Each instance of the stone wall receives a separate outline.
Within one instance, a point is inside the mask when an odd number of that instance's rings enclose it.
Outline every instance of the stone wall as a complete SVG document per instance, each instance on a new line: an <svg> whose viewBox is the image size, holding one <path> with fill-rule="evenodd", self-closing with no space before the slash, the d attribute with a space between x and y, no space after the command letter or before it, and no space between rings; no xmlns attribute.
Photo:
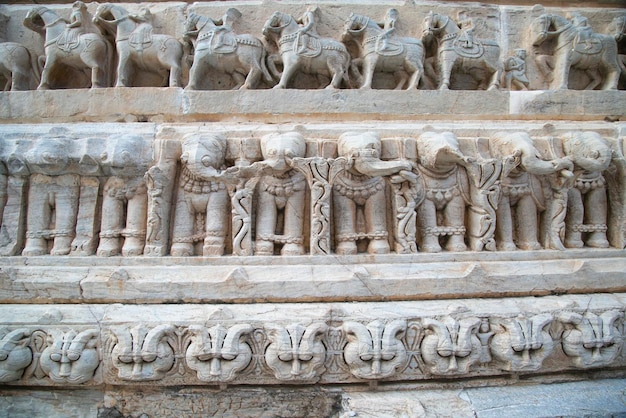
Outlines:
<svg viewBox="0 0 626 418"><path fill-rule="evenodd" d="M624 413L620 392L625 382L626 242L626 95L624 91L626 11L610 1L594 7L436 2L323 2L314 7L296 1L96 4L0 5L0 77L8 90L0 93L0 389L0 416L379 416L492 416L494 410L513 417ZM586 406L565 394L589 389Z"/></svg>

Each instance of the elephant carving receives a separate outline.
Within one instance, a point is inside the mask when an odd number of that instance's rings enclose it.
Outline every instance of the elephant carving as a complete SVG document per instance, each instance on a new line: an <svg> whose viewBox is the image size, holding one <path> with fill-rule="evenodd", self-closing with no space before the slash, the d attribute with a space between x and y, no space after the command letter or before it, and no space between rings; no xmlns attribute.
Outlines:
<svg viewBox="0 0 626 418"><path fill-rule="evenodd" d="M568 192L566 224L565 246L571 248L582 248L585 242L589 247L600 248L610 247L607 238L607 220L608 208L606 184L603 172L608 169L611 162L612 152L610 145L596 132L572 132L562 137L564 153L571 158L574 164L575 184Z"/></svg>
<svg viewBox="0 0 626 418"><path fill-rule="evenodd" d="M110 138L112 146L101 156L101 164L110 176L104 184L100 241L97 251L98 256L112 256L117 255L121 252L123 256L137 256L142 254L146 235L147 209L147 186L143 177L144 173L148 170L150 162L144 155L145 151L143 138L136 135L122 135Z"/></svg>
<svg viewBox="0 0 626 418"><path fill-rule="evenodd" d="M229 197L226 185L219 180L223 173L227 146L226 138L218 134L192 134L185 137L182 144L181 169L175 207L175 214L173 232L173 242L170 253L174 256L194 256L196 243L202 243L202 255L207 256L220 256L224 253L225 239L228 229Z"/></svg>
<svg viewBox="0 0 626 418"><path fill-rule="evenodd" d="M387 223L385 183L383 176L390 176L403 170L410 171L412 167L410 162L400 160L384 161L380 159L382 145L379 135L374 132L346 132L340 136L338 143L338 156L350 159L350 168L337 175L333 188L333 196L336 246L335 250L337 254L346 255L356 254L359 249L358 244L363 243L367 240L367 252L371 254L385 254L390 252Z"/></svg>
<svg viewBox="0 0 626 418"><path fill-rule="evenodd" d="M498 249L507 251L511 251L519 248L525 250L537 250L542 248L538 239L539 217L538 213L546 209L545 197L538 176L544 176L554 174L564 178L572 176L571 170L574 166L569 158L562 158L551 160L545 160L541 158L529 135L523 132L507 133L499 132L490 138L490 149L493 157L514 159L513 167L502 180L500 197L497 209L496 238Z"/></svg>
<svg viewBox="0 0 626 418"><path fill-rule="evenodd" d="M72 330L65 333L60 331L54 331L49 333L47 340L47 346L42 353L40 359L40 364L42 369L50 378L54 383L80 384L89 381L93 376L100 362L98 351L96 347L98 343L99 330L95 329L90 329L78 333Z"/></svg>
<svg viewBox="0 0 626 418"><path fill-rule="evenodd" d="M29 366L33 359L33 354L31 348L27 346L30 341L30 331L22 328L5 333L0 341L0 382L3 383L18 380L22 377L25 368Z"/></svg>
<svg viewBox="0 0 626 418"><path fill-rule="evenodd" d="M157 380L162 378L174 365L175 360L174 351L168 339L175 329L170 325L160 325L152 329L139 325L130 329L122 329L115 331L116 343L112 350L111 355L113 366L118 369L118 377L124 380L138 381Z"/></svg>
<svg viewBox="0 0 626 418"><path fill-rule="evenodd" d="M294 158L301 158L305 156L306 146L304 137L296 132L275 133L261 137L261 150L264 160L255 162L249 166L234 167L228 170L242 177L261 177L257 187L255 255L274 255L276 245L282 246L280 253L284 255L300 255L304 253L304 239L303 234L305 215L305 204L306 182L305 175L296 169L292 168L291 163Z"/></svg>
<svg viewBox="0 0 626 418"><path fill-rule="evenodd" d="M450 132L424 132L417 141L417 150L419 162L417 169L423 178L425 190L425 197L421 204L417 206L417 216L420 233L419 242L420 250L424 252L438 252L442 250L440 239L447 236L446 249L450 251L465 251L467 247L465 241L465 208L470 202L468 177L464 167L472 163L473 159L461 153L456 136Z"/></svg>
<svg viewBox="0 0 626 418"><path fill-rule="evenodd" d="M75 234L80 188L80 176L76 174L71 174L67 172L71 162L70 154L73 140L66 137L43 137L36 141L26 155L26 161L31 173L28 197L26 243L21 255L28 256L37 256L49 253L53 255L68 255L71 250L71 245ZM48 247L49 243L53 244L50 251Z"/></svg>

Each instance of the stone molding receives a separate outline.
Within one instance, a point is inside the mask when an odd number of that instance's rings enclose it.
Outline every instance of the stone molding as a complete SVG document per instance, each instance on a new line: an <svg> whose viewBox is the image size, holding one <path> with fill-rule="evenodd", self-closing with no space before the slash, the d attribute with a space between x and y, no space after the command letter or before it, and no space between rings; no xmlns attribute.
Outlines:
<svg viewBox="0 0 626 418"><path fill-rule="evenodd" d="M393 308L383 303L319 304L300 305L284 304L239 305L234 309L221 305L161 305L158 310L142 305L2 305L2 318L15 318L2 323L2 357L0 361L3 384L27 386L161 385L271 385L285 383L301 385L415 381L438 378L451 382L460 378L505 376L510 374L539 375L556 372L573 374L582 370L607 370L623 368L625 294L595 296L577 295L481 300L463 299L449 302L447 308L435 301L395 302Z"/></svg>

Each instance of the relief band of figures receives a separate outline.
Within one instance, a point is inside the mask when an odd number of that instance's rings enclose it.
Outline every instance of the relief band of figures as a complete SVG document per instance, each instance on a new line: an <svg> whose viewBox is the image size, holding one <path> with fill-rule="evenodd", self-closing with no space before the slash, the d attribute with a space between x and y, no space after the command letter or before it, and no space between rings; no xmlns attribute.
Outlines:
<svg viewBox="0 0 626 418"><path fill-rule="evenodd" d="M56 127L45 134L25 139L22 134L4 135L0 163L0 251L1 255L159 256L286 255L409 254L419 252L497 251L626 247L626 163L621 140L592 131L573 131L533 137L524 131L499 131L484 137L459 137L453 132L430 128L412 137L385 137L374 131L348 131L328 139L310 138L295 130L276 131L254 137L238 137L200 127L178 139L157 139L130 132L101 137L76 137L66 128Z"/></svg>
<svg viewBox="0 0 626 418"><path fill-rule="evenodd" d="M406 318L393 314L393 319L349 319L321 317L300 322L262 321L247 321L228 319L228 308L212 314L206 322L181 324L145 322L137 319L134 323L62 325L20 325L0 328L0 382L24 385L71 385L124 384L159 381L161 385L181 385L271 384L282 383L298 384L409 380L546 372L557 370L624 367L624 306L582 310L562 308L573 302L564 299L559 309L480 316L472 313ZM48 311L49 319L63 317L59 312ZM335 315L342 312L335 306Z"/></svg>
<svg viewBox="0 0 626 418"><path fill-rule="evenodd" d="M5 90L49 89L91 87L171 86L192 90L276 88L354 88L495 90L528 90L532 78L537 78L534 89L583 89L614 90L625 87L619 76L626 78L626 14L619 10L607 14L600 27L592 28L588 17L577 11L563 15L551 13L540 6L526 9L531 18L524 28L505 28L505 33L525 32L516 45L499 38L500 22L488 22L492 29L487 37L477 34L485 24L486 17L472 18L472 10L458 10L454 16L433 10L420 16L403 19L397 9L380 10L382 15L366 16L346 11L343 25L332 28L333 37L319 35L317 27L325 19L334 18L334 12L311 6L296 16L280 11L268 13L266 23L251 34L237 33L244 13L234 8L227 9L222 17L198 14L193 7L184 11L183 33L158 33L154 28L152 11L145 5L91 4L76 1L68 11L42 6L33 7L23 17L23 26L40 35L36 49L45 51L41 56L17 42L0 42L0 73L6 81ZM10 17L5 15L0 21L0 41L11 36L6 31ZM528 60L532 60L533 77L527 73ZM254 14L267 13L266 9L258 8ZM305 76L309 80L298 83Z"/></svg>

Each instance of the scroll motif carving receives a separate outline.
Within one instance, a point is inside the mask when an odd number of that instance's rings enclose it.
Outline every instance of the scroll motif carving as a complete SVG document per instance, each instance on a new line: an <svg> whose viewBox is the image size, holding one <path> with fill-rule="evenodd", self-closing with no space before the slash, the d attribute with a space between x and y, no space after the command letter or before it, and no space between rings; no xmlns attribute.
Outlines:
<svg viewBox="0 0 626 418"><path fill-rule="evenodd" d="M354 322L346 322L343 327L348 343L344 349L344 358L349 367L352 374L360 378L369 379L381 379L393 375L405 362L407 358L407 352L401 340L407 327L406 320L396 320L386 324L380 321L374 321L366 325Z"/></svg>
<svg viewBox="0 0 626 418"><path fill-rule="evenodd" d="M493 355L504 364L503 368L507 370L518 371L539 370L544 359L552 353L554 347L552 338L547 331L553 320L552 316L548 314L543 314L530 317L520 317L501 321L500 330L492 337L490 346Z"/></svg>
<svg viewBox="0 0 626 418"><path fill-rule="evenodd" d="M437 375L448 374L464 374L469 372L471 368L479 362L481 357L481 343L477 335L481 320L474 318L467 318L458 320L448 317L441 321L428 318L423 320L423 327L427 330L421 346L422 357L427 366L430 373Z"/></svg>
<svg viewBox="0 0 626 418"><path fill-rule="evenodd" d="M328 327L322 323L316 323L305 327L299 324L293 324L286 327L273 327L269 329L268 337L271 342L265 352L265 361L272 370L277 379L284 380L308 381L317 379L323 370L326 352L326 348L321 340Z"/></svg>
<svg viewBox="0 0 626 418"><path fill-rule="evenodd" d="M21 378L25 368L29 366L33 360L33 354L31 348L27 346L30 341L30 331L24 328L20 328L4 333L0 342L0 382L9 382L17 380Z"/></svg>
<svg viewBox="0 0 626 418"><path fill-rule="evenodd" d="M573 363L578 367L582 368L597 367L610 364L619 354L624 343L621 322L624 316L622 311L608 311L598 315L590 312L579 314L571 312L564 312L558 315L558 319L565 327L562 337L562 348L566 355L570 357Z"/></svg>
<svg viewBox="0 0 626 418"><path fill-rule="evenodd" d="M92 379L95 371L101 362L97 347L100 331L96 329L89 329L81 332L71 331L63 332L59 330L50 330L47 340L47 346L41 354L39 361L42 369L54 383L79 384L84 383Z"/></svg>
<svg viewBox="0 0 626 418"><path fill-rule="evenodd" d="M111 352L112 365L117 369L119 378L125 380L140 381L159 380L174 366L175 359L174 352L171 343L167 341L174 329L173 325L159 325L151 329L143 325L138 325L131 328L123 328L114 330L114 345Z"/></svg>
<svg viewBox="0 0 626 418"><path fill-rule="evenodd" d="M251 348L245 340L252 330L252 326L248 324L239 324L228 328L221 325L217 325L211 328L193 325L188 329L192 334L191 343L187 349L185 356L188 366L197 372L198 379L207 382L216 382L223 383L231 381L237 377L237 373L244 369L250 363L252 356Z"/></svg>

